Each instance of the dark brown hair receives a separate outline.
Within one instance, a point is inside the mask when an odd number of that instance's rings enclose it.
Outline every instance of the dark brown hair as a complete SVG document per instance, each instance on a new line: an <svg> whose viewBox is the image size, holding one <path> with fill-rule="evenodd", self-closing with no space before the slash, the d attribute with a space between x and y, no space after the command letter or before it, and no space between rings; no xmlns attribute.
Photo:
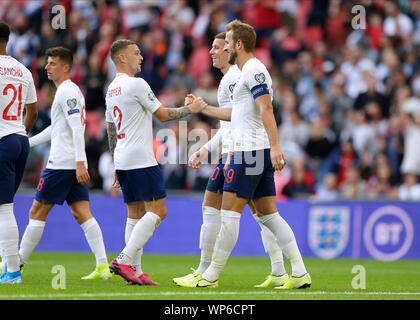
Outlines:
<svg viewBox="0 0 420 320"><path fill-rule="evenodd" d="M46 55L49 57L59 57L61 61L65 64L68 64L70 67L71 69L73 62L73 53L68 48L62 47L53 47L46 50Z"/></svg>

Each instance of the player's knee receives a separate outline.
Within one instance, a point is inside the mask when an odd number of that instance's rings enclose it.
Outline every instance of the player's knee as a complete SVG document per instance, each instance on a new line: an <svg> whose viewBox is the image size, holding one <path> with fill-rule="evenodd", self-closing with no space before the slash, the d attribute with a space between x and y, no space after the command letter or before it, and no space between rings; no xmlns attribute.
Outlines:
<svg viewBox="0 0 420 320"><path fill-rule="evenodd" d="M72 210L72 214L75 219L77 223L81 225L82 224L88 220L92 218L92 215L88 209L87 211L81 210Z"/></svg>
<svg viewBox="0 0 420 320"><path fill-rule="evenodd" d="M44 209L42 203L38 202L39 201L34 201L31 208L29 212L29 218L34 220L38 220L45 221L48 213L47 211L42 209Z"/></svg>

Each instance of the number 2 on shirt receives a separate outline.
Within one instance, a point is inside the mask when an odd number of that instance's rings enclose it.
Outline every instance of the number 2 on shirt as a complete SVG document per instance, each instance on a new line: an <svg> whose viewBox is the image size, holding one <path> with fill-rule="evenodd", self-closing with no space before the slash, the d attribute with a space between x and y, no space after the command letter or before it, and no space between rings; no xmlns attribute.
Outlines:
<svg viewBox="0 0 420 320"><path fill-rule="evenodd" d="M13 94L13 96L11 100L4 110L2 115L2 119L9 121L12 120L12 121L19 120L21 119L22 105L22 85L19 85L18 90L17 91L15 87L13 84L9 84L4 88L3 92L3 96L4 96L8 95L10 90L12 90ZM18 103L19 101L17 115L9 115L9 111L16 99L16 96L18 96Z"/></svg>
<svg viewBox="0 0 420 320"><path fill-rule="evenodd" d="M119 132L120 130L122 119L122 111L116 106L114 106L113 113L114 117L117 118L118 118L117 131ZM120 133L117 136L118 139L122 139L125 138L125 133ZM116 113L120 114L119 115L118 117Z"/></svg>

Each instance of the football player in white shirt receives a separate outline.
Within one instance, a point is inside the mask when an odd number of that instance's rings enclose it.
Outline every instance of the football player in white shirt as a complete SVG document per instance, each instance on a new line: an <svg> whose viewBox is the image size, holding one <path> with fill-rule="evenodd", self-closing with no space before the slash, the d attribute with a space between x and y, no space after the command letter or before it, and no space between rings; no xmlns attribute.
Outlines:
<svg viewBox="0 0 420 320"><path fill-rule="evenodd" d="M51 110L51 125L29 140L31 146L51 141L51 148L46 168L41 175L33 203L29 213L29 223L23 236L19 253L22 265L28 261L29 257L41 239L47 216L55 204L62 205L65 200L70 207L72 214L83 230L87 241L96 259L96 268L92 273L81 279L109 279L112 275L109 271L107 258L101 230L97 222L91 213L89 206L89 196L87 184L90 178L87 168L84 133L86 121L85 100L78 86L70 80L70 73L73 61L73 54L69 49L61 47L54 47L47 50L48 61L45 68L48 78L53 81L57 88Z"/></svg>
<svg viewBox="0 0 420 320"><path fill-rule="evenodd" d="M141 269L141 261L142 249L160 223L167 215L165 202L166 194L164 182L161 170L157 163L153 153L153 141L152 120L153 114L161 121L168 121L182 118L201 111L202 107L199 102L195 101L187 107L173 108L165 108L156 97L147 82L140 78L134 76L140 71L143 58L136 43L130 40L121 39L116 41L111 45L110 56L116 67L117 75L108 88L106 96L106 118L110 152L114 161L116 172L115 186L120 186L122 191L128 214L125 235L126 246L118 257L111 262L110 270L126 279L129 284L148 285L159 285L148 277Z"/></svg>
<svg viewBox="0 0 420 320"><path fill-rule="evenodd" d="M221 156L218 163L215 167L206 187L202 206L203 222L200 233L200 246L201 252L200 263L197 269L191 273L183 277L173 279L176 285L188 287L190 283L193 283L201 279L203 273L209 267L213 253L214 245L221 226L221 213L220 215L224 182L224 168L231 143L230 122L221 120L218 132L210 140L191 156L188 163L191 168L199 168L204 160L208 158L209 152L219 154L221 145ZM214 67L219 69L223 72L223 77L220 82L217 96L219 107L230 111L225 116L230 117L230 113L232 108L231 99L234 88L240 76L240 71L237 65L233 65L229 64L229 54L224 50L225 42L225 32L221 32L215 36L210 53ZM251 200L249 205L255 219L260 224L263 243L265 250L268 254L271 260L272 270L271 274L267 276L265 281L255 287L261 287L278 286L284 284L288 277L284 265L282 252L275 240L274 236L271 231L260 222ZM201 113L206 114L206 109L203 109Z"/></svg>
<svg viewBox="0 0 420 320"><path fill-rule="evenodd" d="M253 54L256 42L256 34L253 27L238 20L234 20L226 26L226 42L225 49L229 54L229 63L236 63L241 71L241 76L234 88L231 118L231 131L233 135L233 142L230 150L235 152L227 168L223 193L222 208L221 212L222 224L215 246L211 264L202 275L202 279L191 285L198 287L217 287L219 276L230 255L237 241L241 214L246 204L252 199L261 222L273 233L279 246L290 261L292 269L292 276L282 285L274 288L282 289L301 288L309 287L312 282L310 276L305 267L292 230L285 220L279 215L276 204L274 177L274 171L281 171L286 164L286 159L278 141L276 121L273 116L271 78L266 68Z"/></svg>
<svg viewBox="0 0 420 320"><path fill-rule="evenodd" d="M38 113L36 104L37 98L34 82L30 71L13 57L7 55L6 48L10 33L9 26L0 21L0 93L0 138L0 248L2 252L2 274L0 278L0 283L19 284L23 283L19 266L18 250L19 233L13 210L14 196L21 182L29 151L29 144L27 134L32 128L37 118ZM23 110L27 111L23 122Z"/></svg>

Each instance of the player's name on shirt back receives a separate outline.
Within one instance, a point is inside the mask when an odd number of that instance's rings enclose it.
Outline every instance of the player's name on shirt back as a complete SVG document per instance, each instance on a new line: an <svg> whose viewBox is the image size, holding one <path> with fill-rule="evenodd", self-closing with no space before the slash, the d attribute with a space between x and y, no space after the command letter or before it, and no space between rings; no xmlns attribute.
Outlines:
<svg viewBox="0 0 420 320"><path fill-rule="evenodd" d="M109 98L116 96L122 95L121 94L121 87L117 87L117 88L112 89L108 91L107 96Z"/></svg>
<svg viewBox="0 0 420 320"><path fill-rule="evenodd" d="M1 67L0 65L0 76L7 76L18 77L22 78L23 76L23 72L20 68L18 69L11 67Z"/></svg>

